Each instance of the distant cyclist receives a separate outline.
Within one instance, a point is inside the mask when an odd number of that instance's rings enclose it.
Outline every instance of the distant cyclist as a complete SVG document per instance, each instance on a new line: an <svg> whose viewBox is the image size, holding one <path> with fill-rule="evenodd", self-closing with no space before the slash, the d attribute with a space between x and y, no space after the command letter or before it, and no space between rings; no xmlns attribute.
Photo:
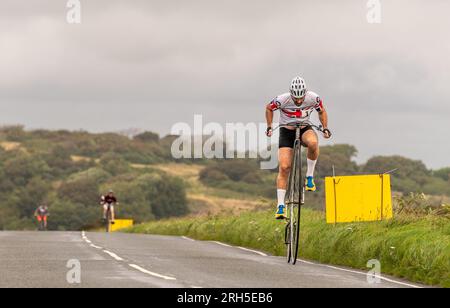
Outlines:
<svg viewBox="0 0 450 308"><path fill-rule="evenodd" d="M47 230L47 225L49 213L48 206L45 204L43 204L38 207L35 212L34 215L37 219L40 227L43 226L43 229Z"/></svg>
<svg viewBox="0 0 450 308"><path fill-rule="evenodd" d="M293 122L308 121L315 109L318 112L320 121L323 127L324 137L328 140L332 135L328 127L328 115L322 100L319 95L307 89L305 81L301 77L297 77L292 80L289 93L283 94L278 96L266 106L267 136L271 137L273 132L272 128L274 111L280 110L280 125L285 125ZM290 173L293 154L293 148L295 140L295 128L283 128L280 129L279 150L279 172L277 180L277 193L278 203L276 215L276 219L284 219L286 215L285 199L288 179ZM318 137L311 126L305 125L301 130L301 139L304 146L308 148L307 159L307 169L305 187L306 191L316 191L316 186L314 180L314 174L315 168L319 155L319 148Z"/></svg>
<svg viewBox="0 0 450 308"><path fill-rule="evenodd" d="M115 198L114 192L113 190L109 190L108 194L101 196L101 200L100 204L103 205L103 218L105 222L107 218L108 206L111 212L111 223L114 224L115 216L114 206L119 204L116 197Z"/></svg>

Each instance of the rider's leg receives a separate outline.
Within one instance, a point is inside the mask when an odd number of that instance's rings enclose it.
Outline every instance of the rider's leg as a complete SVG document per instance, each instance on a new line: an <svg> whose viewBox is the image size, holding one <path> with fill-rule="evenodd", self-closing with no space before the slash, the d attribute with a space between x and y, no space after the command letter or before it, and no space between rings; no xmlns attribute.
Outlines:
<svg viewBox="0 0 450 308"><path fill-rule="evenodd" d="M45 216L43 217L44 221L44 228L47 229L47 219L48 221L47 216Z"/></svg>
<svg viewBox="0 0 450 308"><path fill-rule="evenodd" d="M302 142L306 145L308 149L307 158L307 171L306 175L307 179L306 189L310 191L315 191L316 189L314 181L314 173L316 164L320 153L319 146L318 138L316 133L312 130L308 130L303 134L302 138Z"/></svg>
<svg viewBox="0 0 450 308"><path fill-rule="evenodd" d="M284 190L288 189L287 188L288 178L291 170L291 166L292 160L293 149L289 148L280 148L279 151L279 171L277 179L277 189Z"/></svg>
<svg viewBox="0 0 450 308"><path fill-rule="evenodd" d="M106 217L108 208L107 204L104 204L103 207L103 219L105 220L108 218Z"/></svg>
<svg viewBox="0 0 450 308"><path fill-rule="evenodd" d="M288 180L291 169L293 149L289 148L279 148L279 171L277 179L277 195L278 201L277 210L277 218L281 218L284 216L283 207L280 211L280 206L284 206Z"/></svg>
<svg viewBox="0 0 450 308"><path fill-rule="evenodd" d="M115 213L114 206L112 205L110 206L111 216L111 220L114 221L115 219Z"/></svg>

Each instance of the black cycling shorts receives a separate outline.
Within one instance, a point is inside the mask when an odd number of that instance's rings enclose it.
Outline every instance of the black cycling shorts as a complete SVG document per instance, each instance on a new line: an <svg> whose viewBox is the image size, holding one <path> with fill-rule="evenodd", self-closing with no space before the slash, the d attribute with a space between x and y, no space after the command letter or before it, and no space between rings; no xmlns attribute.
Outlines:
<svg viewBox="0 0 450 308"><path fill-rule="evenodd" d="M296 134L296 130L291 130L287 128L284 127L280 128L279 144L279 148L293 148L294 146ZM303 135L303 134L308 131L314 129L310 126L307 126L301 129L301 139ZM303 147L304 146L306 145L302 143Z"/></svg>

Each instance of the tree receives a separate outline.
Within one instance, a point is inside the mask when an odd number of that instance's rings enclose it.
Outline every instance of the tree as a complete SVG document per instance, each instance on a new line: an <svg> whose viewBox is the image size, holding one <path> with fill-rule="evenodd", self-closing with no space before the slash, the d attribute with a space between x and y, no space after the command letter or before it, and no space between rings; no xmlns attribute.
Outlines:
<svg viewBox="0 0 450 308"><path fill-rule="evenodd" d="M158 142L159 140L160 139L158 134L151 132L145 132L135 136L134 139L142 142Z"/></svg>
<svg viewBox="0 0 450 308"><path fill-rule="evenodd" d="M318 161L317 168L317 178L322 178L332 175L333 165L337 175L351 175L355 174L358 170L357 164L353 160L357 153L357 149L353 146L344 144L339 145L327 146L321 148L321 152L320 157Z"/></svg>
<svg viewBox="0 0 450 308"><path fill-rule="evenodd" d="M43 179L48 178L50 172L50 168L45 161L38 156L34 155L25 154L17 150L17 156L12 158L8 160L4 163L4 168L5 176L10 178L13 183L19 186L26 186L29 181L35 176L39 176Z"/></svg>
<svg viewBox="0 0 450 308"><path fill-rule="evenodd" d="M58 190L58 197L62 200L66 200L71 202L85 205L85 206L94 204L98 206L99 200L99 186L97 182L94 178L89 178L87 177L68 182L64 182Z"/></svg>
<svg viewBox="0 0 450 308"><path fill-rule="evenodd" d="M52 189L51 183L48 182L39 177L34 177L36 178L31 179L22 192L20 196L20 208L21 216L29 217L34 214L34 212L38 205L42 204L47 202L47 198Z"/></svg>
<svg viewBox="0 0 450 308"><path fill-rule="evenodd" d="M423 162L406 158L399 156L377 156L368 160L368 161L362 168L363 171L369 173L374 173L378 174L397 169L394 174L399 177L403 178L407 177L417 179L426 176L430 176L430 171L428 170Z"/></svg>
<svg viewBox="0 0 450 308"><path fill-rule="evenodd" d="M382 173L396 169L398 169L392 173L392 185L394 190L406 193L413 192L423 192L428 193L428 190L431 186L426 185L433 179L431 173L421 161L414 160L398 156L377 156L368 160L368 162L362 167L362 171L366 173L376 173L374 174Z"/></svg>
<svg viewBox="0 0 450 308"><path fill-rule="evenodd" d="M433 171L433 175L442 179L447 182L450 181L450 167L446 167L438 170Z"/></svg>
<svg viewBox="0 0 450 308"><path fill-rule="evenodd" d="M59 231L72 230L70 231L80 230L88 226L95 226L99 220L101 213L100 207L91 205L87 206L83 204L79 204L68 201L57 200L55 203L51 204L49 208L51 216L49 218L49 229L52 230L61 230Z"/></svg>
<svg viewBox="0 0 450 308"><path fill-rule="evenodd" d="M165 218L175 216L181 216L186 215L189 211L187 204L187 200L185 188L183 181L180 179L165 175L151 174L142 176L137 180L145 193L146 197L150 204L154 215L157 219Z"/></svg>
<svg viewBox="0 0 450 308"><path fill-rule="evenodd" d="M240 159L230 160L220 161L215 163L208 166L201 172L200 176L201 180L205 180L206 181L210 180L214 177L216 180L228 178L234 181L240 181L250 174L256 175L254 173L259 171L256 161ZM251 178L247 177L247 181ZM222 174L223 176L219 175Z"/></svg>
<svg viewBox="0 0 450 308"><path fill-rule="evenodd" d="M16 142L20 142L24 141L27 137L27 132L25 132L24 127L25 126L18 125L14 125L12 126L6 126L1 128L0 131L3 135L6 135L6 139L9 141Z"/></svg>
<svg viewBox="0 0 450 308"><path fill-rule="evenodd" d="M117 175L125 173L129 171L130 171L130 167L128 163L119 155L112 152L110 152L105 154L101 157L100 164L104 170L108 172L113 175Z"/></svg>

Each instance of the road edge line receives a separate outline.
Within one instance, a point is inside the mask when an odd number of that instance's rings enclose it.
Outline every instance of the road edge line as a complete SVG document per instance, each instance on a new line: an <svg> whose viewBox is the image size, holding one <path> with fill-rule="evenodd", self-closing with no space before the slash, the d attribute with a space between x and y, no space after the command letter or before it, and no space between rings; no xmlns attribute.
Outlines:
<svg viewBox="0 0 450 308"><path fill-rule="evenodd" d="M161 278L167 280L178 280L174 277L171 277L163 275L149 271L137 265L133 264L128 264L131 268L135 268L134 269L146 274L149 275L159 278Z"/></svg>

